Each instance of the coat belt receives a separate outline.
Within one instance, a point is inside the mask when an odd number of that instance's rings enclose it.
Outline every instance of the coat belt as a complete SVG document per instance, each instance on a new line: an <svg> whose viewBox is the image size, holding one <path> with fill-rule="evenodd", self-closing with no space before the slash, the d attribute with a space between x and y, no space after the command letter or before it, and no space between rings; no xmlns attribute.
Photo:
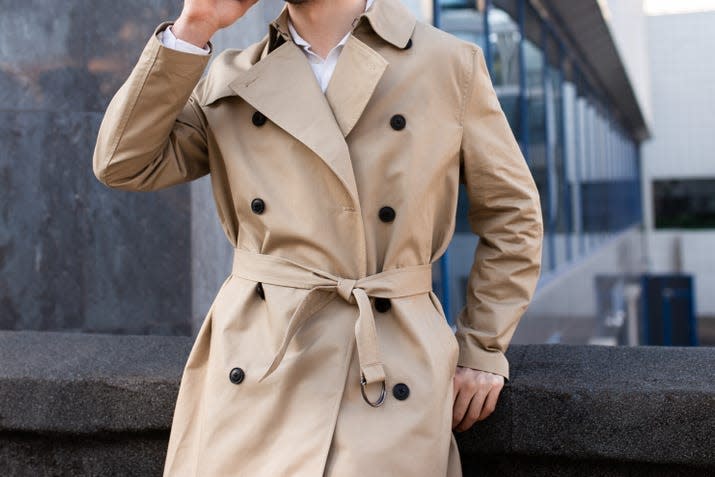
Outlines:
<svg viewBox="0 0 715 477"><path fill-rule="evenodd" d="M281 344L270 365L258 381L262 381L278 367L292 339L304 323L337 295L350 304L357 304L359 313L355 326L355 336L360 367L363 396L368 403L375 406L365 395L365 386L372 383L382 382L382 393L380 404L384 396L386 374L379 354L377 334L371 303L368 297L395 298L410 296L432 291L432 265L426 264L392 269L357 279L340 277L327 272L280 256L257 253L235 247L232 274L249 280L273 285L310 290L300 302L291 317Z"/></svg>

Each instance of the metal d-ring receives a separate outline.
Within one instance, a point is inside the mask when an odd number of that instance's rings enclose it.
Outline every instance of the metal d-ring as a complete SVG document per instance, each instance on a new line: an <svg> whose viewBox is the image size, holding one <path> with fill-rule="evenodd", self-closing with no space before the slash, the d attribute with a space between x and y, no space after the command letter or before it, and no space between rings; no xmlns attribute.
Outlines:
<svg viewBox="0 0 715 477"><path fill-rule="evenodd" d="M370 406L374 407L378 407L383 404L384 400L386 396L386 386L384 378L382 381L382 387L380 396L377 401L373 402L370 401L365 392L366 379L363 373L361 373L361 378L360 382L361 386L361 391L363 398Z"/></svg>

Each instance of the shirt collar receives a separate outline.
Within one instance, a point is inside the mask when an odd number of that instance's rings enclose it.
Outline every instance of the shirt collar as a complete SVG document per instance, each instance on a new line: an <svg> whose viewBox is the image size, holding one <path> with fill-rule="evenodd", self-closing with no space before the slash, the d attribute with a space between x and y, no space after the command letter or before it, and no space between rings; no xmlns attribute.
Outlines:
<svg viewBox="0 0 715 477"><path fill-rule="evenodd" d="M404 48L411 36L416 23L416 19L413 13L399 0L370 0L369 5L366 4L366 10L358 17L353 33L367 25L384 40L399 48ZM267 53L280 45L284 41L291 40L291 33L289 29L289 22L287 4L282 9L280 13L269 25Z"/></svg>

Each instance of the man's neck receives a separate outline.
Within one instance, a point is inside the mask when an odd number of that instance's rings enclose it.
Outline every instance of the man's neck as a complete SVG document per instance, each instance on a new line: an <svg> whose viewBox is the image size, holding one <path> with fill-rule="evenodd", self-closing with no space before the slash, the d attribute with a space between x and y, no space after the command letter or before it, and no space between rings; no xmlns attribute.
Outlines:
<svg viewBox="0 0 715 477"><path fill-rule="evenodd" d="M292 23L298 34L310 44L313 51L324 58L352 28L352 22L365 10L366 0L306 0L302 3L288 3L287 8Z"/></svg>

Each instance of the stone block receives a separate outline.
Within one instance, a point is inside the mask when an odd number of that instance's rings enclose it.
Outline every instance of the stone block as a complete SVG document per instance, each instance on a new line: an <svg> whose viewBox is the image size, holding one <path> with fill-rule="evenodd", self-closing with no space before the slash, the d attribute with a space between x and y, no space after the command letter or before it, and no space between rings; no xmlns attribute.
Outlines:
<svg viewBox="0 0 715 477"><path fill-rule="evenodd" d="M715 348L617 347L549 345L513 345L508 351L513 377L504 388L494 415L457 435L465 476L487 476L707 476L715 474L715 384L712 373ZM152 475L162 466L181 374L193 342L189 337L109 335L80 333L0 331L0 464L2 468L14 469L10 475ZM135 474L121 457L123 449L147 471ZM102 474L92 469L106 469Z"/></svg>

